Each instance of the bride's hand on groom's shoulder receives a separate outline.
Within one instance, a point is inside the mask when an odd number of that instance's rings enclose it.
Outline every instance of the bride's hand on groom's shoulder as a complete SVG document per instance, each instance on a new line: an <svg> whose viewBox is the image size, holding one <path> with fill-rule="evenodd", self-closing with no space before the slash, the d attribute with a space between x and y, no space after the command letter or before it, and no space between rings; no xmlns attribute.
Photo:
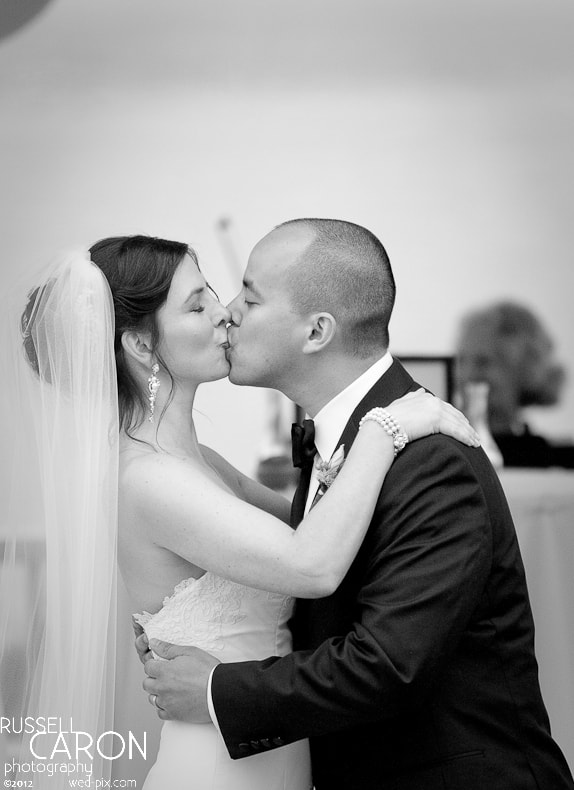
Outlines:
<svg viewBox="0 0 574 790"><path fill-rule="evenodd" d="M159 718L166 720L176 720L191 723L208 723L212 721L207 700L207 691L210 677L213 670L220 662L208 653L198 648L171 644L153 638L149 646L157 658L146 661L144 666L146 677L142 686L148 694L150 703L156 707Z"/></svg>
<svg viewBox="0 0 574 790"><path fill-rule="evenodd" d="M450 404L420 388L397 399L387 406L387 410L402 429L407 435L410 442L427 436L431 434L441 433L452 437L469 446L478 447L480 443L479 436L464 414Z"/></svg>

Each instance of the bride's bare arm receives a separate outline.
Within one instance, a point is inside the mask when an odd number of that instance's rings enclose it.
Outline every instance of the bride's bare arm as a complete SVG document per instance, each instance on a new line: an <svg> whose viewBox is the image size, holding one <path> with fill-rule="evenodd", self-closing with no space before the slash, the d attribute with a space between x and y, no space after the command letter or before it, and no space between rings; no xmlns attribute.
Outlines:
<svg viewBox="0 0 574 790"><path fill-rule="evenodd" d="M152 541L198 566L230 580L267 590L304 597L322 597L333 592L344 576L361 543L371 518L383 480L395 457L392 438L375 422L369 421L361 428L337 478L327 493L309 513L296 531L267 513L257 509L224 490L215 481L198 471L195 481L190 480L190 466L168 455L149 455L124 479L131 508ZM455 409L431 397L416 393L394 402L388 409L413 439L442 430L472 445L476 435Z"/></svg>
<svg viewBox="0 0 574 790"><path fill-rule="evenodd" d="M236 468L228 461L211 448L202 446L202 453L205 458L218 472L221 477L240 497L253 506L265 511L284 522L289 523L291 503L286 497L251 478Z"/></svg>

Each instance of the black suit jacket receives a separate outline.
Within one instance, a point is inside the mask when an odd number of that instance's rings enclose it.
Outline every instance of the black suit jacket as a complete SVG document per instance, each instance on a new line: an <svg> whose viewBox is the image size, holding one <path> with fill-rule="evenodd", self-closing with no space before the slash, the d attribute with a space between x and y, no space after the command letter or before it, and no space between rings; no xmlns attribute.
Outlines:
<svg viewBox="0 0 574 790"><path fill-rule="evenodd" d="M232 758L238 758L310 736L314 781L318 790L430 790L436 788L573 790L574 783L562 754L550 736L548 719L541 697L533 645L534 630L521 558L511 517L497 477L482 450L467 447L441 434L410 443L394 462L384 482L368 534L343 583L331 597L298 603L294 626L295 652L287 657L218 666L213 676L212 693L218 722ZM349 447L358 431L358 419L373 406L383 406L417 386L396 360L354 412L339 442Z"/></svg>

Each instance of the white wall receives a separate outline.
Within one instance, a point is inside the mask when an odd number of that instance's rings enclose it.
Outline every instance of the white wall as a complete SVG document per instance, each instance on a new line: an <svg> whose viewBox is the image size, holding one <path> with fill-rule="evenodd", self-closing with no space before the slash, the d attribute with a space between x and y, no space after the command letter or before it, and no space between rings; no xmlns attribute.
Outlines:
<svg viewBox="0 0 574 790"><path fill-rule="evenodd" d="M297 1L288 13L279 4L187 3L170 0L160 7L149 0L116 4L109 0L56 0L31 25L0 44L2 244L1 273L7 283L18 269L41 262L61 247L113 234L142 232L185 240L196 246L206 274L225 301L235 294L240 276L227 265L214 226L222 215L233 217L236 245L243 259L257 239L281 220L306 215L346 218L366 225L382 238L394 264L400 294L391 328L393 349L405 353L451 352L457 321L467 309L507 296L531 306L545 321L570 369L574 360L571 182L574 174L572 81L574 60L566 31L574 26L573 5L537 0L507 3L435 3L433 15L425 2L387 4L393 15L383 16L379 4L362 0L351 14L347 4ZM261 423L265 395L221 383L206 386L198 404L202 436L247 471L254 469L260 441L247 425L246 415ZM534 414L534 424L551 435L574 435L574 389L571 382L559 408Z"/></svg>

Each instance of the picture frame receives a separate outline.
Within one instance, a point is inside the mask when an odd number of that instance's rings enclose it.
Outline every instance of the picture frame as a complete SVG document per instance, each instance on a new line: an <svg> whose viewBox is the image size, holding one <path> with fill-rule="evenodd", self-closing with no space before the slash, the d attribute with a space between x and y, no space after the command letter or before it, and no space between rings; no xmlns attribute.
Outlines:
<svg viewBox="0 0 574 790"><path fill-rule="evenodd" d="M393 356L402 364L413 379L437 396L446 401L452 403L455 394L454 379L454 365L455 359L453 355L396 354Z"/></svg>

